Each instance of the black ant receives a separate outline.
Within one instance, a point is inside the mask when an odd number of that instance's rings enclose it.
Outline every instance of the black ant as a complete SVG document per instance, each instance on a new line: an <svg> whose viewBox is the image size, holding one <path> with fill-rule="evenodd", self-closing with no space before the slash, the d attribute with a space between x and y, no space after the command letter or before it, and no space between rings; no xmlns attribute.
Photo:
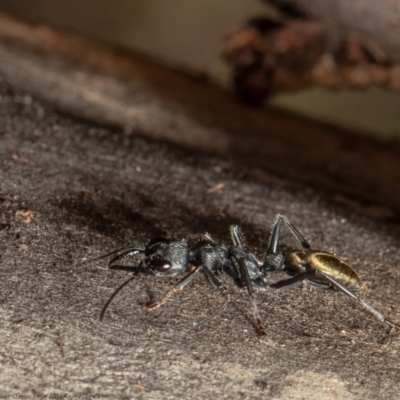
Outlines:
<svg viewBox="0 0 400 400"><path fill-rule="evenodd" d="M246 288L253 305L254 315L257 322L258 331L261 336L266 334L260 318L253 288L260 289L267 289L268 285L264 277L264 273L256 257L251 253L245 251L242 236L238 226L231 226L231 235L234 247L226 248L216 244L210 235L206 234L193 248L189 249L186 242L177 239L153 238L145 248L130 248L117 255L109 261L109 268L115 270L121 270L135 273L134 275L117 288L103 307L100 316L101 321L109 305L119 291L139 274L150 274L160 277L170 277L179 275L187 271L190 265L194 267L184 278L159 301L144 306L151 311L161 306L175 293L181 290L197 276L200 272L204 274L210 284L214 287L218 288L222 286L222 274L228 275L239 288ZM137 266L124 266L116 264L119 260L142 253L144 257ZM97 258L104 258L118 253L118 251Z"/></svg>
<svg viewBox="0 0 400 400"><path fill-rule="evenodd" d="M268 249L262 269L266 271L284 271L293 277L268 285L271 287L277 289L285 288L296 284L304 280L313 285L327 289L334 289L339 290L361 305L383 322L393 327L400 328L400 325L387 318L381 313L368 304L355 293L362 288L360 279L352 267L342 261L334 254L324 251L312 249L308 242L291 222L283 215L278 215L272 230ZM303 249L288 252L285 254L278 252L280 231L283 221L300 244Z"/></svg>
<svg viewBox="0 0 400 400"><path fill-rule="evenodd" d="M267 254L263 263L259 261L253 254L245 250L242 235L238 226L231 226L231 236L233 243L233 247L227 248L216 244L210 235L206 234L193 248L189 249L186 242L177 239L153 238L146 247L124 249L122 253L115 251L99 258L103 258L117 254L108 264L110 269L132 272L135 274L117 288L103 307L100 316L101 321L109 305L118 292L139 274L150 274L160 277L166 276L170 277L179 275L187 271L190 265L194 267L184 278L159 301L144 305L147 309L152 310L161 306L175 293L180 291L200 273L204 274L208 281L213 287L218 288L222 287L222 274L228 275L239 288L246 289L251 300L259 334L266 335L265 331L259 315L257 304L254 294L254 289L263 290L270 288L282 289L296 284L304 280L314 285L327 289L334 289L339 290L360 304L379 319L392 327L400 328L398 324L388 318L361 299L355 292L361 288L361 281L354 270L335 255L325 251L312 249L308 242L291 222L284 215L278 215L272 231ZM283 253L278 251L280 231L283 220L303 249ZM284 271L294 277L273 283L267 283L266 274L274 271ZM142 253L144 257L137 266L124 266L116 264L119 260Z"/></svg>

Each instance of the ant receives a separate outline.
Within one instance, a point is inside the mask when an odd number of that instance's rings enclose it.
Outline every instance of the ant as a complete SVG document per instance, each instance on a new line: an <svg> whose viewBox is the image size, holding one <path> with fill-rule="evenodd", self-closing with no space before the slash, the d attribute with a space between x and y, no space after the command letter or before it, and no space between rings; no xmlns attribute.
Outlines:
<svg viewBox="0 0 400 400"><path fill-rule="evenodd" d="M246 289L253 305L254 316L257 322L257 330L260 335L266 335L258 310L256 299L254 295L254 289L267 289L268 285L264 277L265 273L260 267L260 263L254 255L246 251L244 247L242 235L239 226L231 226L231 236L233 243L233 247L227 248L216 244L209 234L205 234L201 240L197 242L193 248L189 249L185 241L160 237L152 239L145 248L139 247L124 249L122 253L118 254L121 250L104 255L95 260L103 258L116 254L108 263L109 269L133 272L134 275L119 286L110 297L102 309L100 316L101 322L109 305L118 292L137 276L141 274L154 275L158 277L170 277L179 275L187 271L190 265L195 268L181 280L160 301L151 303L143 306L149 310L153 310L164 304L172 295L181 290L195 278L200 272L204 274L211 286L219 289L222 285L222 274L228 275L239 288ZM142 253L144 256L137 266L128 266L118 265L117 262L128 257L137 255Z"/></svg>
<svg viewBox="0 0 400 400"><path fill-rule="evenodd" d="M345 263L334 254L324 251L313 249L307 241L294 225L283 215L278 215L272 229L268 250L262 267L261 268L266 271L284 271L294 277L269 284L269 286L276 289L282 289L296 284L304 280L313 285L327 289L339 290L365 308L383 322L393 327L400 328L400 325L387 318L380 312L368 304L355 293L362 288L361 280L351 266ZM302 249L288 252L284 254L278 251L280 231L283 221L300 244Z"/></svg>
<svg viewBox="0 0 400 400"><path fill-rule="evenodd" d="M212 286L219 289L222 285L222 275L226 274L231 278L236 286L242 289L246 289L253 306L253 311L257 324L258 333L262 336L266 333L259 314L254 290L264 290L269 288L280 289L292 286L304 280L313 285L327 289L335 289L342 292L353 300L357 302L383 322L389 325L400 329L399 325L368 304L355 293L362 287L360 279L352 267L345 263L332 253L320 250L312 249L308 242L293 224L283 215L278 215L273 227L266 256L264 262L260 262L255 255L247 251L244 246L242 234L238 226L231 226L231 238L234 246L227 248L216 244L208 233L190 249L185 241L160 237L152 239L146 247L137 247L118 250L102 256L95 260L118 254L108 263L109 269L133 272L133 276L121 284L110 297L102 309L100 316L101 322L109 305L119 291L140 274L154 275L158 277L170 277L179 275L187 271L190 265L195 267L169 291L160 301L148 304L144 307L151 310L158 308L177 292L181 291L188 284L201 272ZM280 232L283 221L300 244L302 249L283 253L278 251ZM266 273L276 271L284 271L293 277L269 284L266 279ZM119 260L142 253L144 256L137 266L125 266L116 264Z"/></svg>

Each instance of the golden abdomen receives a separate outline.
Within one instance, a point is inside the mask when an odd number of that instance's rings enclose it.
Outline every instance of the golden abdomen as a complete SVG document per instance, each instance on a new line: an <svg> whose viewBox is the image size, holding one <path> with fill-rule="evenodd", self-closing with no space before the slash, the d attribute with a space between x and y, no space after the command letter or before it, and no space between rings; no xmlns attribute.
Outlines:
<svg viewBox="0 0 400 400"><path fill-rule="evenodd" d="M360 289L361 283L359 278L355 271L348 265L332 254L326 252L316 251L311 251L308 257L307 262L309 268L322 271L329 275L336 280L344 285L355 290Z"/></svg>

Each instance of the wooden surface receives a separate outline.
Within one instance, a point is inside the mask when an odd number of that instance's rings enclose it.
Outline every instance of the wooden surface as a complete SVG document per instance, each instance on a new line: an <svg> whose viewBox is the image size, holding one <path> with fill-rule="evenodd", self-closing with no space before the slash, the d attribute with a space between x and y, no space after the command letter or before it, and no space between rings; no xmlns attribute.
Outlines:
<svg viewBox="0 0 400 400"><path fill-rule="evenodd" d="M228 283L221 294L200 277L161 309L147 313L139 304L165 294L177 280L140 277L118 295L101 324L98 319L102 305L127 274L107 270L105 260L83 265L79 262L126 245L146 243L150 238L161 235L187 239L191 245L207 230L219 243L229 244L229 225L240 223L250 248L260 257L264 254L274 216L284 212L316 247L339 254L359 272L368 286L363 295L367 302L399 322L399 228L396 222L399 209L399 154L398 149L271 109L264 111L247 108L203 81L175 73L143 60L86 42L65 37L47 29L29 27L2 16L0 27L0 97L0 294L1 392L15 394L87 393L108 394L110 398L173 398L370 399L396 399L399 392L399 332L392 331L340 294L301 286L281 292L269 291L256 293L268 335L260 339L254 330L248 297ZM284 236L285 245L294 246L288 234ZM282 277L271 273L272 282Z"/></svg>

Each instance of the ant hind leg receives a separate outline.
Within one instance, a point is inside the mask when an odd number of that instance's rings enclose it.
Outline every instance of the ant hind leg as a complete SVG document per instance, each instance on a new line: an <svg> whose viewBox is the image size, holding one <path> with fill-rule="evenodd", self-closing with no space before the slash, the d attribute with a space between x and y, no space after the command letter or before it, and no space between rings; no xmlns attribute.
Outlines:
<svg viewBox="0 0 400 400"><path fill-rule="evenodd" d="M323 276L335 286L339 290L360 304L377 318L383 322L393 327L400 329L400 325L388 318L387 318L380 312L371 306L362 299L352 291L345 286L338 282L327 274L321 271L318 271L319 274Z"/></svg>

